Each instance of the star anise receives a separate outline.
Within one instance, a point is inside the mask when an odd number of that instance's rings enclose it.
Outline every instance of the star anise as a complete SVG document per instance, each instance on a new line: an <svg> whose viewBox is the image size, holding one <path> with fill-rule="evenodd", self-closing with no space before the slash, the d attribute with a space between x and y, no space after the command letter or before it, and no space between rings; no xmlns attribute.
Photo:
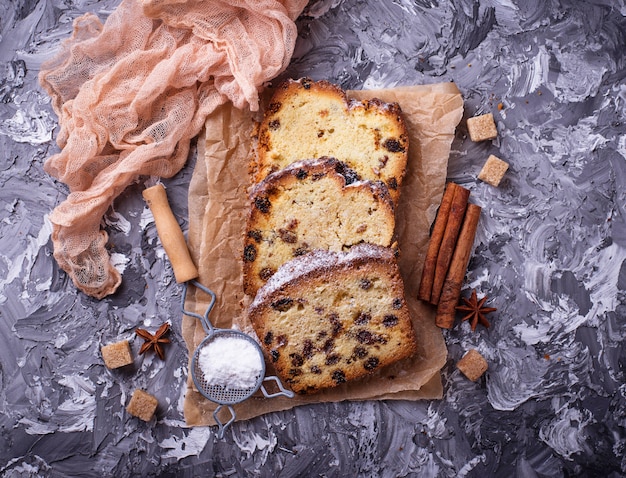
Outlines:
<svg viewBox="0 0 626 478"><path fill-rule="evenodd" d="M160 326L154 335L146 330L139 328L135 330L136 335L144 339L144 343L141 347L139 353L143 354L152 348L162 361L164 358L163 344L170 343L170 339L163 337L169 331L170 325L166 322Z"/></svg>
<svg viewBox="0 0 626 478"><path fill-rule="evenodd" d="M487 328L491 325L484 315L497 310L495 307L483 307L488 297L486 296L479 300L475 288L471 294L470 299L462 298L465 304L463 305L456 306L456 310L468 313L461 320L470 320L471 328L474 332L479 323Z"/></svg>

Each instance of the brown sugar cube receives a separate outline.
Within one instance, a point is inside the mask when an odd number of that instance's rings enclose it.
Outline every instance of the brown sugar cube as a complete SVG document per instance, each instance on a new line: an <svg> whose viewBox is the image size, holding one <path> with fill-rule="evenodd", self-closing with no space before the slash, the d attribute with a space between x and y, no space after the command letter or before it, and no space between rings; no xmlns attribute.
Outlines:
<svg viewBox="0 0 626 478"><path fill-rule="evenodd" d="M467 119L467 126L470 138L472 141L477 142L497 138L497 131L493 116L491 113L473 117Z"/></svg>
<svg viewBox="0 0 626 478"><path fill-rule="evenodd" d="M482 376L488 367L487 361L484 358L477 350L473 349L465 354L457 363L457 367L469 380L475 381Z"/></svg>
<svg viewBox="0 0 626 478"><path fill-rule="evenodd" d="M485 163L478 176L479 179L495 187L498 187L509 166L508 163L493 155L490 155Z"/></svg>
<svg viewBox="0 0 626 478"><path fill-rule="evenodd" d="M158 400L150 394L140 389L136 389L133 394L129 403L126 408L128 413L146 422L151 420L156 410L158 404Z"/></svg>
<svg viewBox="0 0 626 478"><path fill-rule="evenodd" d="M126 339L118 342L107 345L101 347L101 354L106 366L110 369L113 369L125 366L133 363L133 359L129 343Z"/></svg>

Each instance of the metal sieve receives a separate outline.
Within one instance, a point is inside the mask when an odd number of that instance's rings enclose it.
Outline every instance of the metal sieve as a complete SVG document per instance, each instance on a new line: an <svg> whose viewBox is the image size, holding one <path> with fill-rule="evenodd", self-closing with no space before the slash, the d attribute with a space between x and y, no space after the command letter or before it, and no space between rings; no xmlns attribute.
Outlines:
<svg viewBox="0 0 626 478"><path fill-rule="evenodd" d="M191 372L193 381L198 391L209 400L219 405L212 415L219 427L218 438L223 438L225 428L235 421L235 411L232 406L247 399L260 389L266 398L281 396L292 398L294 393L285 389L279 379L275 376L265 377L265 362L261 348L253 338L242 332L229 329L217 329L213 327L208 317L216 301L216 294L195 280L200 275L191 258L183 233L171 210L164 187L159 183L144 190L143 195L154 216L157 232L174 270L177 282L183 284L182 307L183 314L199 319L207 335L195 351L192 359ZM233 338L251 343L259 355L260 366L257 380L254 386L243 388L210 384L198 363L200 353L214 344L216 339L221 337ZM185 309L187 291L190 283L212 297L203 316ZM263 385L265 381L274 381L279 389L277 393L269 393ZM224 424L218 416L224 406L230 413L230 419Z"/></svg>
<svg viewBox="0 0 626 478"><path fill-rule="evenodd" d="M192 380L197 389L204 397L219 405L212 414L218 426L218 438L223 438L225 429L235 421L236 415L233 405L244 401L260 390L266 398L271 398L281 396L292 398L294 393L284 388L278 377L274 376L265 376L266 368L263 353L258 343L250 336L240 331L229 329L220 329L214 328L208 317L216 301L216 297L212 290L194 280L184 283L182 298L182 310L183 314L199 319L207 335L195 350L192 358L191 369ZM236 387L228 385L214 384L208 382L199 363L200 353L214 344L218 338L227 338L244 341L252 345L259 355L259 366L258 377L254 385L246 388ZM212 297L203 316L187 310L184 306L189 282ZM278 388L279 392L269 393L263 383L273 381ZM220 419L219 414L225 408L230 413L230 417L225 423Z"/></svg>

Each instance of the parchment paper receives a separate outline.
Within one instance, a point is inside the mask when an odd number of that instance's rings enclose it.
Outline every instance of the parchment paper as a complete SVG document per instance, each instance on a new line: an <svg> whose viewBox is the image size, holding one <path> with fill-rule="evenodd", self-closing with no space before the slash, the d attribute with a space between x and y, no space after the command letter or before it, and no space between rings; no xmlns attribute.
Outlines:
<svg viewBox="0 0 626 478"><path fill-rule="evenodd" d="M398 261L405 284L406 299L411 312L419 346L417 355L358 382L353 382L313 395L267 399L259 394L235 406L237 420L245 419L303 404L327 401L378 399L437 399L443 396L440 371L447 358L447 352L441 331L435 324L435 310L416 299L430 228L444 190L451 143L463 112L462 97L453 82L378 90L348 92L349 96L360 99L377 97L385 102L399 102L409 130L410 141L408 167L396 213L396 223L400 255ZM215 328L235 327L256 337L252 328L245 318L245 309L251 299L243 295L241 262L247 207L247 191L249 184L249 160L252 153L254 123L261 118L228 104L219 108L207 119L205 137L199 139L198 158L189 189L189 247L200 274L199 281L217 294L217 302L210 316ZM217 406L203 397L195 388L189 374L184 404L185 419L189 426L214 425L213 412ZM184 315L182 322L182 334L188 348L190 361L194 351L206 334L198 320ZM209 299L204 292L191 288L185 306L187 310L203 314ZM273 373L268 363L268 374Z"/></svg>

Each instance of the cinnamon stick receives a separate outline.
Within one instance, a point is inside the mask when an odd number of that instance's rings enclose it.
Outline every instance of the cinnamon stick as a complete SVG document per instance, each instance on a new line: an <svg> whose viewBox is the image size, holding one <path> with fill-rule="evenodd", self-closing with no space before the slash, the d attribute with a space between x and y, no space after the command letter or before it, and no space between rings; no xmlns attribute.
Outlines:
<svg viewBox="0 0 626 478"><path fill-rule="evenodd" d="M456 312L455 308L459 300L462 286L471 254L481 210L481 207L474 204L468 204L464 221L458 239L457 243L443 287L436 313L436 325L442 328L450 329L453 326Z"/></svg>
<svg viewBox="0 0 626 478"><path fill-rule="evenodd" d="M457 246L457 242L467 207L470 193L468 189L458 186L454 191L448 219L439 250L436 263L430 302L435 305L439 304L440 297L445 279L454 253Z"/></svg>
<svg viewBox="0 0 626 478"><path fill-rule="evenodd" d="M418 294L419 299L430 302L437 259L437 258L448 220L454 194L455 190L461 186L451 182L447 184L441 203L435 219L424 262Z"/></svg>

